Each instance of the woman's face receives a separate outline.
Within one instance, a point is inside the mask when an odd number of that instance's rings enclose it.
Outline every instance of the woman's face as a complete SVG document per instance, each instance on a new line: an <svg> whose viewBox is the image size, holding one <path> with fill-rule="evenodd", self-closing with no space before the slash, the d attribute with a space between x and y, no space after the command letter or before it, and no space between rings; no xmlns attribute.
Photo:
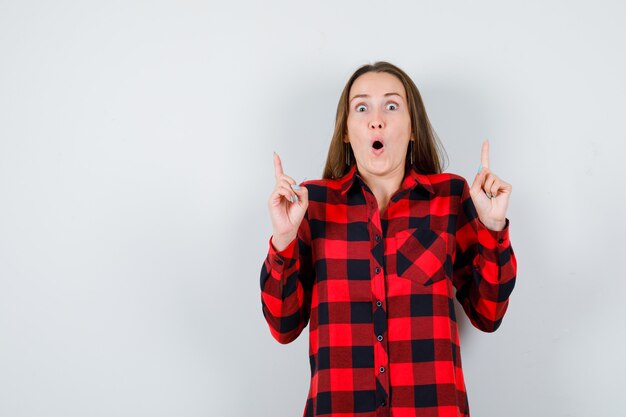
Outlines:
<svg viewBox="0 0 626 417"><path fill-rule="evenodd" d="M379 73L369 72L360 76L354 81L349 94L349 109L347 122L348 134L347 138L351 145L357 163L357 167L360 173L381 176L398 172L404 173L404 168L407 149L411 134L411 124L405 90L400 80L391 74L383 72Z"/></svg>

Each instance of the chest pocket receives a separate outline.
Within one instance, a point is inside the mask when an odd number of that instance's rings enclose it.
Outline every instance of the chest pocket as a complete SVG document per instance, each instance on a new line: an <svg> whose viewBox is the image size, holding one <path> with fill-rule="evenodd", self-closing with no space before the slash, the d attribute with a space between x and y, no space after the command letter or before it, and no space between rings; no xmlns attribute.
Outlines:
<svg viewBox="0 0 626 417"><path fill-rule="evenodd" d="M446 231L427 228L415 228L398 232L394 238L396 249L394 257L396 273L399 278L408 279L423 285L429 285L446 278L452 276L452 263L451 252L453 236Z"/></svg>

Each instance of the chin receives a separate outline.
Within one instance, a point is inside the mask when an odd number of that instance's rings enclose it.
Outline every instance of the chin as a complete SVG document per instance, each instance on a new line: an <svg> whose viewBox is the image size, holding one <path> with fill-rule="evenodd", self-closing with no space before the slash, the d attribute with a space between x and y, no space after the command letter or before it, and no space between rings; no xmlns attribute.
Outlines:
<svg viewBox="0 0 626 417"><path fill-rule="evenodd" d="M388 164L375 163L373 164L366 164L364 167L365 170L372 174L377 175L383 175L388 173L393 170L392 169Z"/></svg>

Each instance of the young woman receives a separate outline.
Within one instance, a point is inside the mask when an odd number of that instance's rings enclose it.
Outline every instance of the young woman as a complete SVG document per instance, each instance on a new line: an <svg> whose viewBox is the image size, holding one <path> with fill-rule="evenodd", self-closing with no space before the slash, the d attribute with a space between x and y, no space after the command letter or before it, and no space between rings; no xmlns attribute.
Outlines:
<svg viewBox="0 0 626 417"><path fill-rule="evenodd" d="M512 187L489 170L488 141L483 142L480 168L471 186L459 175L441 172L439 151L418 89L406 73L387 61L360 67L348 80L338 103L335 128L322 180L308 180L299 185L283 171L279 156L274 154L276 184L268 202L273 231L260 276L262 311L274 338L281 343L291 343L309 323L310 388L303 416L469 416L469 407L462 369L459 336L453 301L456 297L473 325L484 332L494 332L502 322L516 278L516 260L509 238L509 222L506 212Z"/></svg>

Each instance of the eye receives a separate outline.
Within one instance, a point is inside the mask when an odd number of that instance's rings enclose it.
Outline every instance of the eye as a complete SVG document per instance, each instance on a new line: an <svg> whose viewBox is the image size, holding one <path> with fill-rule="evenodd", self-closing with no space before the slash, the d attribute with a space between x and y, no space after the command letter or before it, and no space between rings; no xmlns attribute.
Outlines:
<svg viewBox="0 0 626 417"><path fill-rule="evenodd" d="M363 108L367 109L366 108L366 106L362 104L361 104L357 106L356 109L357 112L360 112L360 110L358 109Z"/></svg>
<svg viewBox="0 0 626 417"><path fill-rule="evenodd" d="M390 110L397 110L398 106L397 104L392 102L393 103L389 103L388 106L388 110L389 108L389 106L393 106L394 107Z"/></svg>

